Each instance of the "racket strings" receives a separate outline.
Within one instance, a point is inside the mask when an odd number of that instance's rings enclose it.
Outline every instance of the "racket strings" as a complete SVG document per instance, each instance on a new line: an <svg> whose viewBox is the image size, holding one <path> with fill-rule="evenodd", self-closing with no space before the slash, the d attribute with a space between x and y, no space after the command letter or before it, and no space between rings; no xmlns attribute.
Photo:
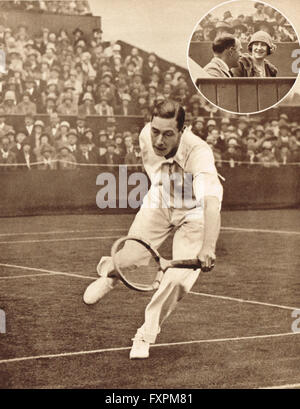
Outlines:
<svg viewBox="0 0 300 409"><path fill-rule="evenodd" d="M142 286L150 286L155 280L159 270L159 266L154 256L148 248L133 240L128 239L120 246L114 260L118 267L119 271L128 282Z"/></svg>

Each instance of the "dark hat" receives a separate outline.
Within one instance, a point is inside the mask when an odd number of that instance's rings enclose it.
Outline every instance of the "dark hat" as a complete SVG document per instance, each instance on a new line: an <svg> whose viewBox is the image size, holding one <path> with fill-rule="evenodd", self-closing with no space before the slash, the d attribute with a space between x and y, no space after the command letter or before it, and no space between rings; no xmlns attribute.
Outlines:
<svg viewBox="0 0 300 409"><path fill-rule="evenodd" d="M237 19L232 22L232 26L234 29L239 28L244 32L246 32L248 30L247 26L242 23L239 19Z"/></svg>
<svg viewBox="0 0 300 409"><path fill-rule="evenodd" d="M93 32L96 32L103 33L102 29L100 28L95 28L94 27Z"/></svg>
<svg viewBox="0 0 300 409"><path fill-rule="evenodd" d="M258 6L264 6L264 4L259 2L256 2L254 6L256 8L258 8Z"/></svg>
<svg viewBox="0 0 300 409"><path fill-rule="evenodd" d="M74 29L72 33L74 36L76 33L80 33L83 37L84 32L83 34L83 31L79 28L78 27Z"/></svg>
<svg viewBox="0 0 300 409"><path fill-rule="evenodd" d="M41 154L44 154L46 152L52 152L50 153L54 152L54 150L53 146L52 146L49 144L43 144L40 151L41 151Z"/></svg>
<svg viewBox="0 0 300 409"><path fill-rule="evenodd" d="M86 137L84 136L79 139L79 144L84 145L88 145L90 142L90 140Z"/></svg>

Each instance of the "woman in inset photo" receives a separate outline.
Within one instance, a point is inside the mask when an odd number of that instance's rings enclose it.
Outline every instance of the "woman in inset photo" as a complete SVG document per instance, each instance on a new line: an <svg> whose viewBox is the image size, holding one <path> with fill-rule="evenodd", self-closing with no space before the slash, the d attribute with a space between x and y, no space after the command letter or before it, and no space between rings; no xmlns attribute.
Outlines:
<svg viewBox="0 0 300 409"><path fill-rule="evenodd" d="M239 62L239 66L231 69L234 77L276 77L278 70L275 65L274 65L267 60L267 56L272 54L276 51L276 47L273 43L271 36L267 32L263 31L257 31L252 35L247 47L249 52L241 55Z"/></svg>

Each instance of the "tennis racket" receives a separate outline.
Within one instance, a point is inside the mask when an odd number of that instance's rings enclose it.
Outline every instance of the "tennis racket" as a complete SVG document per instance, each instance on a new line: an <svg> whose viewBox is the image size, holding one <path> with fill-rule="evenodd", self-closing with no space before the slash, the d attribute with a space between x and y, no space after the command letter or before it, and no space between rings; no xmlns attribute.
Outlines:
<svg viewBox="0 0 300 409"><path fill-rule="evenodd" d="M199 259L181 260L168 260L164 258L146 241L138 237L132 236L126 236L117 240L112 247L111 254L115 270L109 276L117 276L129 288L138 291L146 292L156 290L159 286L164 274L168 268L180 268L197 269L201 268L201 263ZM128 244L132 244L133 242L138 243L142 246L145 254L145 259L150 260L150 262L146 265L128 265L129 261L125 259L125 254L127 253L129 259L130 255L128 252L131 246L123 247ZM123 257L117 256L122 249L124 249ZM120 261L121 257L123 259L122 264ZM136 247L131 247L133 249Z"/></svg>

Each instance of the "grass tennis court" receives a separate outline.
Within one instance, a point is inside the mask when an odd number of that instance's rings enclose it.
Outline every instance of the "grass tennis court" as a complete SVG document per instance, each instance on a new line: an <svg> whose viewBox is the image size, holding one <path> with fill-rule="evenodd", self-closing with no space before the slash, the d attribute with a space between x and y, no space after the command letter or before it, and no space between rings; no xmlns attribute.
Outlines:
<svg viewBox="0 0 300 409"><path fill-rule="evenodd" d="M300 210L295 210L222 212L222 231L218 244L216 269L211 273L200 276L192 290L165 323L155 346L151 347L149 360L130 361L128 357L132 337L142 322L144 309L151 295L130 291L121 284L97 305L89 306L83 305L82 296L85 288L96 275L95 268L101 255L108 255L113 241L126 233L133 215L43 216L1 219L0 244L0 307L6 313L6 334L0 334L0 388L253 388L270 387L274 386L300 388L300 334L292 332L293 310L300 309ZM163 256L170 257L170 240L161 248Z"/></svg>

